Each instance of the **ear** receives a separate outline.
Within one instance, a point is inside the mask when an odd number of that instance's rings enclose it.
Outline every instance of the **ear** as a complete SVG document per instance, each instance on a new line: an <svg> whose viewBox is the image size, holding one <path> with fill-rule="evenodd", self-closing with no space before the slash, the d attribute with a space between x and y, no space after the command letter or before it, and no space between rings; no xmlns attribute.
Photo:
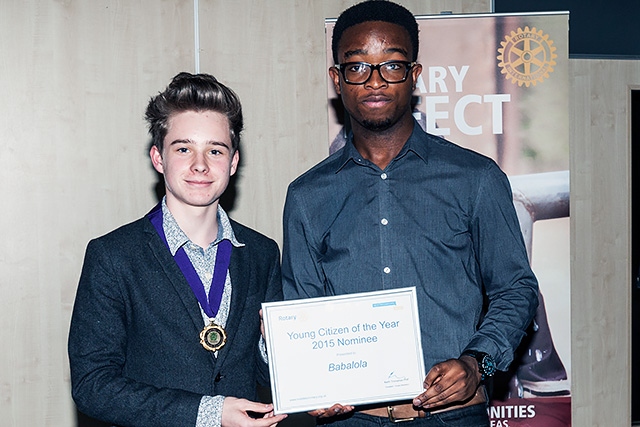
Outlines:
<svg viewBox="0 0 640 427"><path fill-rule="evenodd" d="M153 145L150 150L150 156L154 169L159 173L163 174L164 172L163 166L162 155L159 150L155 145Z"/></svg>
<svg viewBox="0 0 640 427"><path fill-rule="evenodd" d="M413 90L415 90L418 79L422 71L422 65L418 63L417 64L416 63L411 71L412 77L412 86Z"/></svg>
<svg viewBox="0 0 640 427"><path fill-rule="evenodd" d="M239 151L237 150L236 149L232 157L231 161L230 176L234 175L237 169L239 162Z"/></svg>
<svg viewBox="0 0 640 427"><path fill-rule="evenodd" d="M340 87L340 74L339 70L335 67L330 67L328 71L329 75L333 82L334 88L336 93L339 95L341 94Z"/></svg>

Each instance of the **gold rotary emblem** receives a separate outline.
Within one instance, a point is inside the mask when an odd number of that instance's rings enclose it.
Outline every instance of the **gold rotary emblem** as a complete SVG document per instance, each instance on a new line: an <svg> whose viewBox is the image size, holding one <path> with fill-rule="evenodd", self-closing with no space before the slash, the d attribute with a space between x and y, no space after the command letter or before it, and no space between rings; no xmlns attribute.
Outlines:
<svg viewBox="0 0 640 427"><path fill-rule="evenodd" d="M511 31L510 35L505 36L505 40L500 42L502 47L497 50L501 54L497 56L502 73L515 84L528 87L544 80L554 70L556 54L556 49L553 45L553 41L549 39L549 35L544 34L542 30L537 30L534 26L531 30L527 25L524 29L518 28L516 32Z"/></svg>

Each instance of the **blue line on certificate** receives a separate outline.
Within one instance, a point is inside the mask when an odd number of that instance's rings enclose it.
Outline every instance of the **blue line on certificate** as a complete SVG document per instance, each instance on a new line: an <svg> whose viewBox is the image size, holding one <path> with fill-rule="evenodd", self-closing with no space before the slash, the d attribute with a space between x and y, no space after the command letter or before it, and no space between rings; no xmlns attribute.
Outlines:
<svg viewBox="0 0 640 427"><path fill-rule="evenodd" d="M372 304L372 307L379 307L390 306L394 306L396 305L396 301L388 301L386 302L381 302Z"/></svg>

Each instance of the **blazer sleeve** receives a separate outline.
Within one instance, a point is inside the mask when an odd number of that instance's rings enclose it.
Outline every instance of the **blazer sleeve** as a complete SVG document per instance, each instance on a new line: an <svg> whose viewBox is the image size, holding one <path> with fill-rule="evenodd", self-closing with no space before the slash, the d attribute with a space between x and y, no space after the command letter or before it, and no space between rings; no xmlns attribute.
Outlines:
<svg viewBox="0 0 640 427"><path fill-rule="evenodd" d="M120 275L110 256L116 249L107 250L106 245L99 239L90 242L87 248L72 315L68 344L71 373L72 394L79 410L89 416L122 426L195 426L198 408L202 395L184 390L159 387L136 381L124 373L128 332L127 318L133 315L131 305L127 300Z"/></svg>

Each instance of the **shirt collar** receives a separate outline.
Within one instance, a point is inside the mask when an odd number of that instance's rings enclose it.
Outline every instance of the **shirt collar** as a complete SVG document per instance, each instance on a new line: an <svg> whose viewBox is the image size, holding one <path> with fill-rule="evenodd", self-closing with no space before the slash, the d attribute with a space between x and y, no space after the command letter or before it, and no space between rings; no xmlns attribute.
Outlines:
<svg viewBox="0 0 640 427"><path fill-rule="evenodd" d="M428 145L425 138L426 134L417 121L414 120L414 127L411 135L399 153L392 162L399 160L403 157L410 151L414 153L427 164ZM354 146L353 141L353 133L349 132L346 143L342 151L342 153L336 169L336 173L341 171L350 160L358 164L362 163L363 157Z"/></svg>
<svg viewBox="0 0 640 427"><path fill-rule="evenodd" d="M169 248L173 257L178 249L190 241L190 240L180 227L166 205L166 195L162 201L163 227ZM241 247L245 245L236 239L236 238L228 216L219 204L217 210L218 234L215 241L210 245L216 245L221 241L226 239L230 241L234 247Z"/></svg>

